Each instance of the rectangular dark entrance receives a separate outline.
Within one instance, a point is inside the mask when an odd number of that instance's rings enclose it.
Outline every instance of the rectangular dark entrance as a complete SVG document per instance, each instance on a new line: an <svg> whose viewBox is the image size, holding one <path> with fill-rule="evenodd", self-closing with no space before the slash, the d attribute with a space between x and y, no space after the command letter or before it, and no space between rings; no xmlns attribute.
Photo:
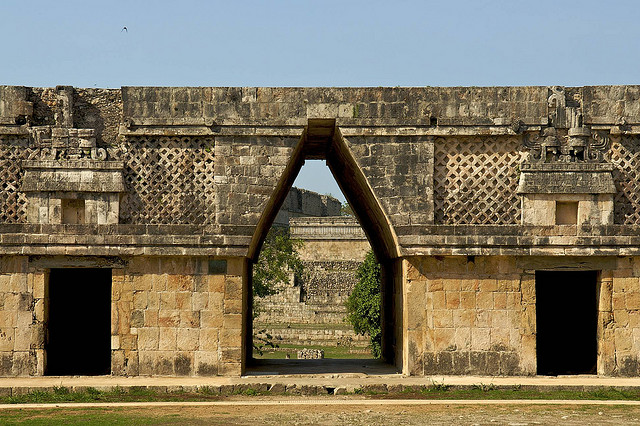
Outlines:
<svg viewBox="0 0 640 426"><path fill-rule="evenodd" d="M537 375L596 374L597 352L597 271L536 271L537 357Z"/></svg>
<svg viewBox="0 0 640 426"><path fill-rule="evenodd" d="M104 375L110 373L111 346L111 269L73 269L51 269L49 280L49 303L46 375Z"/></svg>

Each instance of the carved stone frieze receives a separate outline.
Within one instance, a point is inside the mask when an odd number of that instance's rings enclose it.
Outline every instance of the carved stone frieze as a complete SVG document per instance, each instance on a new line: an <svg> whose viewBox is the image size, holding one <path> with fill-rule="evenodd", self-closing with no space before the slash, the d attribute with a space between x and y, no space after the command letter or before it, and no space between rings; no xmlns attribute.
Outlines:
<svg viewBox="0 0 640 426"><path fill-rule="evenodd" d="M35 147L41 148L34 153L35 158L29 159L52 160L79 160L86 159L103 161L107 160L107 151L103 148L98 148L96 144L95 129L87 129L65 128L47 126L37 126L29 129Z"/></svg>
<svg viewBox="0 0 640 426"><path fill-rule="evenodd" d="M549 87L548 108L548 126L538 131L523 131L523 145L528 154L525 158L525 163L600 163L607 162L611 145L609 131L602 131L594 130L584 124L583 107L583 97L582 92L574 88L564 88L559 86Z"/></svg>
<svg viewBox="0 0 640 426"><path fill-rule="evenodd" d="M611 144L608 132L593 131L587 127L574 127L567 130L559 130L553 127L543 128L540 132L524 132L523 137L523 144L528 153L525 161L532 163L565 163L588 162L599 163L607 161L607 155Z"/></svg>

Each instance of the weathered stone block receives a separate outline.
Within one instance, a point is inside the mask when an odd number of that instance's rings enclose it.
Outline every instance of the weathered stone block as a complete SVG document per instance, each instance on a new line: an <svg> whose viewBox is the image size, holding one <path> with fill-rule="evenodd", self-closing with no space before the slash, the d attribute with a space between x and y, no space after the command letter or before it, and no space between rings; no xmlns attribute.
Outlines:
<svg viewBox="0 0 640 426"><path fill-rule="evenodd" d="M471 328L471 345L474 350L478 351L489 350L491 343L490 337L491 333L489 328Z"/></svg>
<svg viewBox="0 0 640 426"><path fill-rule="evenodd" d="M220 332L220 344L223 348L223 353L226 348L239 348L242 344L242 329L222 329Z"/></svg>
<svg viewBox="0 0 640 426"><path fill-rule="evenodd" d="M138 348L141 350L157 350L158 346L160 333L159 332L159 328L156 327L150 328L145 327L138 329Z"/></svg>
<svg viewBox="0 0 640 426"><path fill-rule="evenodd" d="M460 304L460 292L456 291L446 291L445 293L446 305L447 309L455 309L459 308Z"/></svg>
<svg viewBox="0 0 640 426"><path fill-rule="evenodd" d="M192 294L191 292L185 292L181 291L176 293L176 308L180 310L186 310L191 308Z"/></svg>
<svg viewBox="0 0 640 426"><path fill-rule="evenodd" d="M626 294L626 308L629 310L636 310L640 309L640 286L638 286L634 289L635 291Z"/></svg>
<svg viewBox="0 0 640 426"><path fill-rule="evenodd" d="M199 350L195 352L195 356L194 361L195 371L198 376L214 376L218 374L218 367L219 361L217 352Z"/></svg>
<svg viewBox="0 0 640 426"><path fill-rule="evenodd" d="M176 295L176 291L165 291L160 293L159 306L160 310L173 310L177 309Z"/></svg>
<svg viewBox="0 0 640 426"><path fill-rule="evenodd" d="M199 345L199 329L193 328L178 328L176 331L176 342L178 350L185 351L193 351L198 349Z"/></svg>
<svg viewBox="0 0 640 426"><path fill-rule="evenodd" d="M476 304L478 309L492 309L494 308L493 299L493 294L490 292L478 292L476 295Z"/></svg>
<svg viewBox="0 0 640 426"><path fill-rule="evenodd" d="M208 287L208 291L211 292L217 292L221 293L224 292L225 280L225 276L221 275L208 275L207 277Z"/></svg>
<svg viewBox="0 0 640 426"><path fill-rule="evenodd" d="M237 314L241 314L243 309L243 303L241 299L226 299L225 297L224 304L224 314L226 315Z"/></svg>
<svg viewBox="0 0 640 426"><path fill-rule="evenodd" d="M168 275L167 280L167 291L180 292L190 292L194 290L194 285L192 276L186 275Z"/></svg>
<svg viewBox="0 0 640 426"><path fill-rule="evenodd" d="M190 353L181 352L183 353L179 353L175 356L174 363L174 370L176 375L183 376L187 376L192 374L193 370L193 359Z"/></svg>
<svg viewBox="0 0 640 426"><path fill-rule="evenodd" d="M452 328L454 325L454 314L452 310L446 309L437 309L432 311L433 319L433 325L436 329L447 328Z"/></svg>
<svg viewBox="0 0 640 426"><path fill-rule="evenodd" d="M619 328L614 331L614 337L615 341L616 351L631 351L633 348L633 341L632 330Z"/></svg>

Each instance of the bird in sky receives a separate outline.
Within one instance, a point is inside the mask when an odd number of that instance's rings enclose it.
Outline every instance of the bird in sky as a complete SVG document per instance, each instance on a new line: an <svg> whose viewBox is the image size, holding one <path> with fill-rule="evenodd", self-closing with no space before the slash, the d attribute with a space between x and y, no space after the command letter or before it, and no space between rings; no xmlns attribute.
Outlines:
<svg viewBox="0 0 640 426"><path fill-rule="evenodd" d="M124 26L121 31L121 32L125 31L123 32L128 32L128 30L126 26Z"/></svg>

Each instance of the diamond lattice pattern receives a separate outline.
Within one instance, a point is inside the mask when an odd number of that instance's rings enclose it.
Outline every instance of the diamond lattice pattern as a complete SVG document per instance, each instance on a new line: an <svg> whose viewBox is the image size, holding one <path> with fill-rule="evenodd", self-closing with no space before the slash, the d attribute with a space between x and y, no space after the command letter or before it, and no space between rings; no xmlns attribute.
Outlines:
<svg viewBox="0 0 640 426"><path fill-rule="evenodd" d="M613 176L617 191L614 200L614 220L616 224L621 224L632 225L640 223L640 184L638 171L640 167L640 138L636 136L634 137L612 138L611 155L611 162L616 166L613 172Z"/></svg>
<svg viewBox="0 0 640 426"><path fill-rule="evenodd" d="M120 154L125 164L125 179L127 192L122 201L121 208L121 223L145 224L201 224L212 223L215 219L214 212L214 140L210 138L196 138L184 137L176 138L160 137L158 138L132 138L127 140L126 147Z"/></svg>
<svg viewBox="0 0 640 426"><path fill-rule="evenodd" d="M518 224L520 220L520 199L516 192L519 178L518 167L520 160L520 140L516 137L511 138L439 138L435 140L434 177L435 220L439 224Z"/></svg>
<svg viewBox="0 0 640 426"><path fill-rule="evenodd" d="M28 147L28 139L11 138L13 139L0 139L0 223L26 223L26 210L27 202L25 194L19 191L23 173L21 165L21 161L28 158L33 155L34 150Z"/></svg>

